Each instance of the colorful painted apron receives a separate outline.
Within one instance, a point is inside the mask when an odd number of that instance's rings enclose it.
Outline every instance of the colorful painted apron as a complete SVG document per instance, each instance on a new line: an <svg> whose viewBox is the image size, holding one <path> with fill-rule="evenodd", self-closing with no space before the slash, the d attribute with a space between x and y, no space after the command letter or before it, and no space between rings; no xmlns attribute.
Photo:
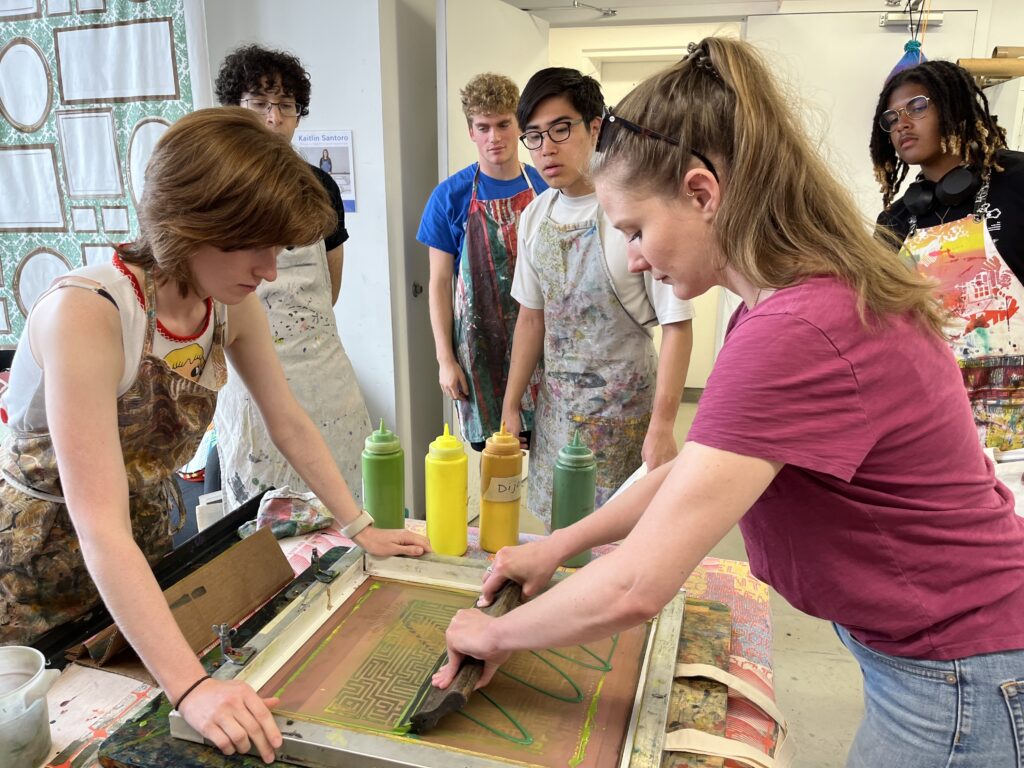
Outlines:
<svg viewBox="0 0 1024 768"><path fill-rule="evenodd" d="M454 316L454 336L456 356L466 376L469 391L467 400L456 401L464 438L473 444L484 441L500 428L502 406L509 368L513 334L520 306L510 295L517 255L517 232L520 215L536 195L525 169L521 169L528 187L510 198L482 201L477 198L479 165L474 177L459 268L455 283ZM536 395L540 380L540 374L536 371L521 401L522 430L532 430Z"/></svg>
<svg viewBox="0 0 1024 768"><path fill-rule="evenodd" d="M323 240L314 245L283 250L278 256L276 281L261 284L256 292L267 313L274 345L292 392L318 428L358 504L361 498L361 454L364 440L371 430L367 409L352 366L339 338L332 299L325 244ZM289 487L296 492L307 492L309 488L272 442L257 407L240 377L233 374L219 396L215 419L226 509L233 509L268 488Z"/></svg>
<svg viewBox="0 0 1024 768"><path fill-rule="evenodd" d="M80 544L64 501L55 452L49 432L15 432L6 439L0 466L0 644L28 643L46 631L85 613L101 599L83 561ZM156 326L155 289L148 271L145 275L147 326L141 362L134 383L117 400L118 429L128 482L130 516L134 539L152 566L171 549L171 535L181 528L185 509L173 473L193 454L213 415L217 394L227 377L223 346L224 321L222 305L215 305L215 327L210 354L198 381L184 378L151 353ZM70 286L99 291L97 283L71 276L58 280L50 290ZM178 525L171 526L169 513L172 500L178 503Z"/></svg>
<svg viewBox="0 0 1024 768"><path fill-rule="evenodd" d="M1024 448L1024 313L1024 286L1000 255L992 239L985 221L989 212L987 181L977 194L973 213L961 219L922 229L916 229L916 218L911 218L911 233L904 242L904 249L913 259L921 273L938 281L940 299L952 318L947 330L955 356L961 367L982 445L1003 451Z"/></svg>
<svg viewBox="0 0 1024 768"><path fill-rule="evenodd" d="M538 228L534 258L543 293L545 330L544 349L545 368L537 405L528 484L528 509L550 525L553 468L559 451L579 428L582 440L594 451L597 464L597 504L602 505L642 462L641 451L653 409L657 361L651 338L623 307L612 286L596 219L560 225L550 219L550 205Z"/></svg>

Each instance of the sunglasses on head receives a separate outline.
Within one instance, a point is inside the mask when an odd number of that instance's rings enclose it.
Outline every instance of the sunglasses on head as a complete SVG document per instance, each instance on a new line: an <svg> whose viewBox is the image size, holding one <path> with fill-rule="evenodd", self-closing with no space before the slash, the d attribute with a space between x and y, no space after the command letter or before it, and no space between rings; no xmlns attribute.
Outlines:
<svg viewBox="0 0 1024 768"><path fill-rule="evenodd" d="M713 164L706 156L691 148L682 146L678 140L648 128L639 125L613 113L610 107L605 110L599 130L595 150L599 153L605 151L613 142L619 130L624 129L639 136L659 140L683 149L700 160L718 181L719 177Z"/></svg>

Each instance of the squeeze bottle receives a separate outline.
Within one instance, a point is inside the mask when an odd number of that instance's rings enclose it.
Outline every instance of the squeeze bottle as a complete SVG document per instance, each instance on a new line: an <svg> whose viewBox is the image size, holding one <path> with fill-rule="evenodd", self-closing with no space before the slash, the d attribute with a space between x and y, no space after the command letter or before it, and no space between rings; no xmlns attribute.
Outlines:
<svg viewBox="0 0 1024 768"><path fill-rule="evenodd" d="M500 430L487 439L481 458L480 547L486 551L495 553L503 547L518 545L522 468L522 452L518 438L507 431L503 422Z"/></svg>
<svg viewBox="0 0 1024 768"><path fill-rule="evenodd" d="M433 441L425 458L425 479L427 534L432 549L437 553L452 556L462 556L467 549L468 460L461 441L450 433L447 422L443 434Z"/></svg>
<svg viewBox="0 0 1024 768"><path fill-rule="evenodd" d="M559 450L553 474L552 514L551 524L553 530L568 527L594 511L596 491L596 463L594 453L581 442L578 429L571 442ZM580 567L588 563L592 557L589 549L563 562L565 567Z"/></svg>
<svg viewBox="0 0 1024 768"><path fill-rule="evenodd" d="M396 435L385 427L383 417L378 428L365 439L361 460L364 507L373 518L375 527L386 529L400 529L404 527L404 452Z"/></svg>

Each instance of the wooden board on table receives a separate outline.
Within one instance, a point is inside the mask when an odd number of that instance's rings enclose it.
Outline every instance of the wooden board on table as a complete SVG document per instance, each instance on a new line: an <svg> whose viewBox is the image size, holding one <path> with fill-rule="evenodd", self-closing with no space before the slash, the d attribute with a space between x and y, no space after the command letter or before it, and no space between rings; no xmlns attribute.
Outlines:
<svg viewBox="0 0 1024 768"><path fill-rule="evenodd" d="M687 599L677 658L678 663L705 663L727 670L730 656L732 623L730 610L725 604L712 601ZM727 687L721 683L702 679L676 679L673 684L666 730L670 732L682 728L694 728L710 734L724 736L726 729L727 701ZM725 759L684 753L667 753L663 756L662 768L722 768Z"/></svg>

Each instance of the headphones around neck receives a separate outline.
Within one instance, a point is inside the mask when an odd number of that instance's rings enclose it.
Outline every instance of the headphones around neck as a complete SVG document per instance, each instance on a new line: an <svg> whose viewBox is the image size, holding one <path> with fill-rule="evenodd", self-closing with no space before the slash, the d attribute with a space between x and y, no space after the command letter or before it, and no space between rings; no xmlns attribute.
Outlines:
<svg viewBox="0 0 1024 768"><path fill-rule="evenodd" d="M903 198L904 203L911 214L919 217L931 212L939 205L951 206L961 204L973 196L981 186L982 180L981 176L975 169L965 166L960 166L947 172L937 183L924 178L923 174L919 174L916 181L909 186Z"/></svg>

